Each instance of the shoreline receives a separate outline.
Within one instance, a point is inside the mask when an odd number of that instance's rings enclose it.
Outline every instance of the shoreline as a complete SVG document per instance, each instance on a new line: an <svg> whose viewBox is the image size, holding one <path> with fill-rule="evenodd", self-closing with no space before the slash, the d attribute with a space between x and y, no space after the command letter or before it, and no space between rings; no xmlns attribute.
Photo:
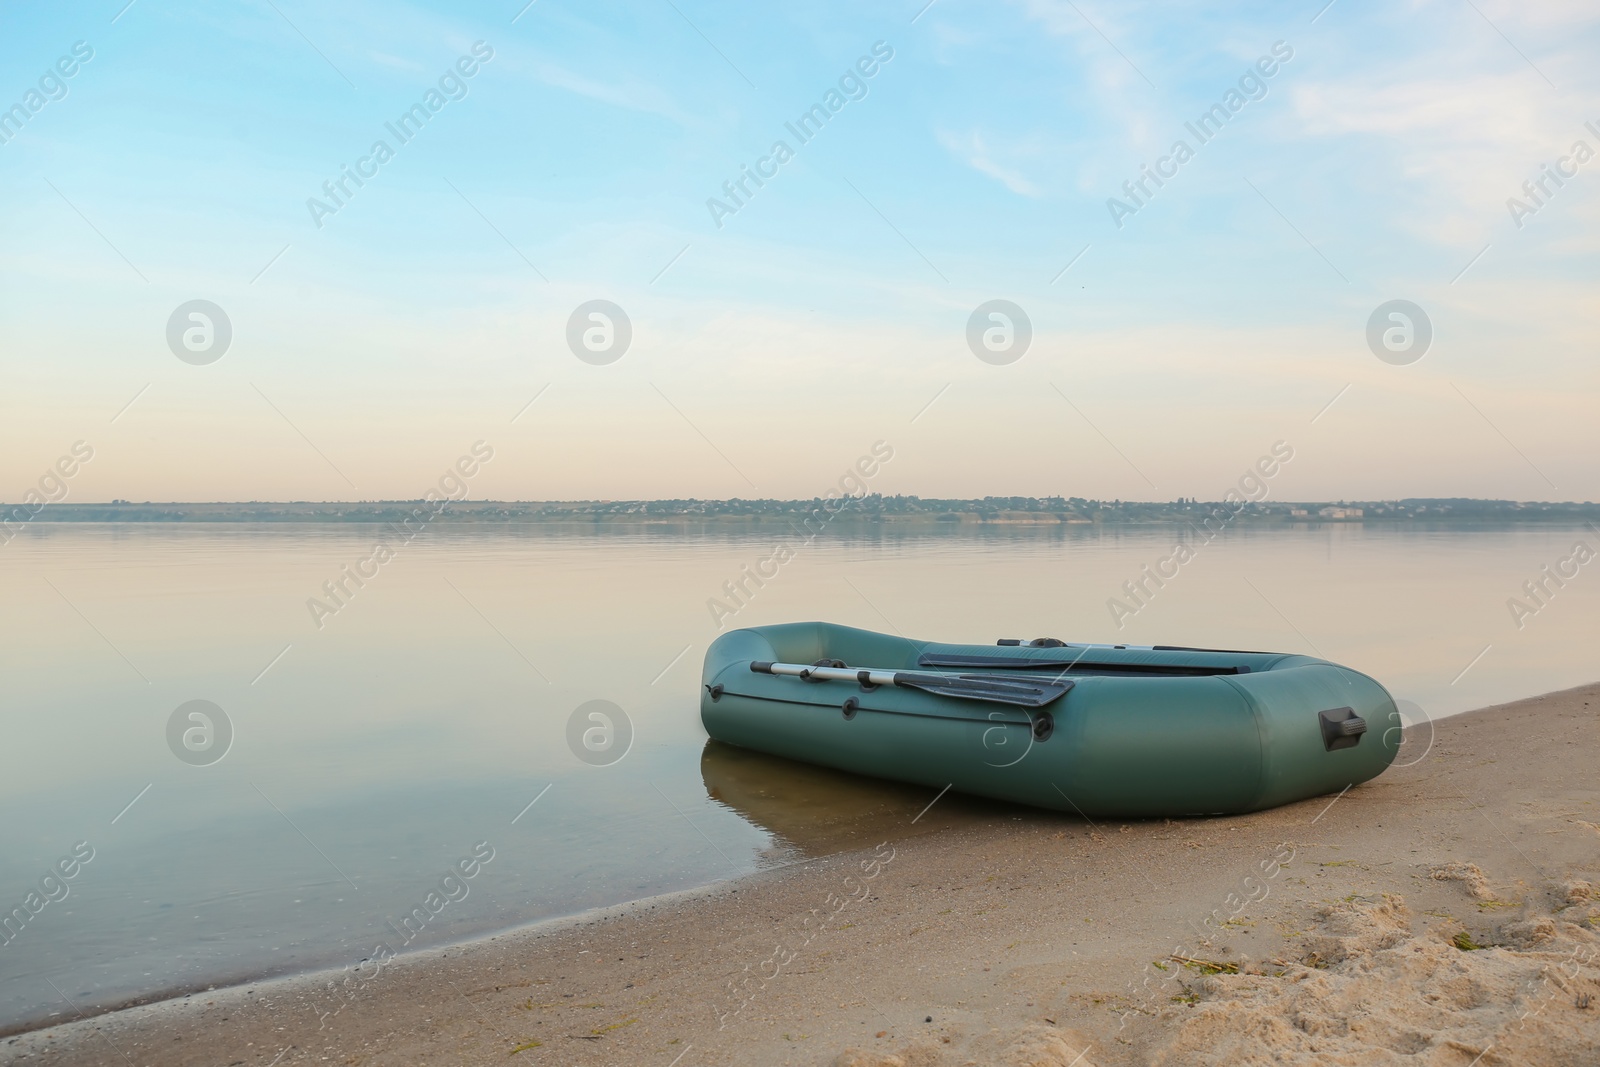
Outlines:
<svg viewBox="0 0 1600 1067"><path fill-rule="evenodd" d="M8 538L32 522L159 524L424 524L516 526L747 527L810 525L920 530L941 528L1024 527L1044 528L1141 526L1221 528L1238 525L1281 529L1370 524L1380 528L1432 527L1473 528L1593 526L1600 521L1600 503L1585 501L1520 501L1462 498L1409 498L1355 501L1292 501L1271 499L1261 482L1247 495L1236 489L1217 502L1181 497L1175 501L1105 500L1061 496L952 498L830 492L825 499L598 499L558 501L476 500L436 491L415 500L168 502L37 500L23 504L0 504Z"/></svg>
<svg viewBox="0 0 1600 1067"><path fill-rule="evenodd" d="M1360 966L1427 966L1488 986L1539 965L1558 948L1574 961L1569 986L1600 992L1600 787L1591 771L1600 748L1591 726L1600 704L1599 683L1438 720L1431 743L1410 731L1399 765L1360 788L1246 816L1104 825L1048 812L1003 808L972 813L958 826L889 841L884 848L841 853L399 956L343 1000L330 1001L327 985L346 971L321 971L203 991L0 1038L7 1059L114 1064L239 1062L244 1064L442 1062L653 1063L834 1063L886 1067L998 1062L1068 1062L1092 1046L1079 1065L1202 1062L1207 1049L1239 1048L1229 1022L1267 1017L1290 1001L1337 1016L1338 983L1361 985ZM1600 1008L1553 1007L1512 1034L1516 1004L1461 1004L1462 1047L1526 1048L1510 1062L1488 1052L1482 1063L1540 1062L1534 1050L1579 1040L1600 1045ZM1328 1033L1326 1048L1392 1048L1375 1038ZM1294 1034L1276 1034L1280 1062L1298 1062Z"/></svg>
<svg viewBox="0 0 1600 1067"><path fill-rule="evenodd" d="M711 896L749 880L776 877L793 868L803 867L858 851L849 842L883 824L880 807L897 799L920 806L925 801L919 788L801 764L792 764L799 772L829 785L857 805L852 816L807 825L806 844L786 844L791 858L744 872L710 879L702 884L498 926L481 927L452 939L392 954L380 969L459 951L503 938L545 934L630 913ZM177 1004L203 993L221 997L243 989L277 988L302 993L323 988L325 983L357 971L372 960L370 956L354 963L327 962L307 967L294 967L177 983L165 989L134 994L84 1010L81 1004L72 1005L82 1021ZM979 797L953 796L913 836L939 833L953 821L957 823L1008 805ZM59 1013L0 1024L0 1047L10 1038L67 1024L53 1020ZM746 811L743 816L759 826L765 825L759 815ZM793 850L819 849L814 855L793 856Z"/></svg>
<svg viewBox="0 0 1600 1067"><path fill-rule="evenodd" d="M886 530L912 532L960 532L992 528L1053 530L1076 529L1188 529L1193 525L1179 518L1121 519L1117 520L998 518L967 514L951 519L860 517L830 520L830 527L847 527L853 530ZM793 529L782 516L739 516L721 519L600 517L573 519L517 518L505 519L461 518L435 523L446 527L479 529L628 530L655 528L689 531ZM1235 521L1232 525L1242 528L1274 530L1307 530L1325 527L1369 527L1377 529L1421 529L1459 532L1482 531L1588 529L1586 519L1517 520L1497 519L1486 520L1312 519ZM216 528L245 526L343 528L388 527L392 519L320 519L304 516L277 519L260 516L234 518L90 518L34 519L28 526L80 527L113 526Z"/></svg>
<svg viewBox="0 0 1600 1067"><path fill-rule="evenodd" d="M272 989L298 991L300 986L319 990L328 982L359 969L360 965L371 961L370 956L353 965L336 966L332 965L282 971L264 971L253 976L221 979L222 984L193 982L158 991L134 995L80 1014L80 1022L178 1004L205 992L215 997L230 997L239 992ZM655 902L671 903L713 892L716 888L769 872L761 870L742 875L737 875L692 888L667 892L617 904L605 905L569 914L550 916L497 929L489 933L479 932L454 940L396 954L383 968L432 956L436 957L510 935L555 931ZM66 1024L47 1021L50 1017L0 1024L0 1041ZM795 861L770 869L779 870L809 861Z"/></svg>
<svg viewBox="0 0 1600 1067"><path fill-rule="evenodd" d="M1185 517L1116 518L1102 519L1015 516L954 513L950 517L855 515L842 511L829 521L829 526L917 531L961 530L992 527L1058 529L1063 528L1188 528L1195 524ZM457 527L520 528L626 528L661 527L677 529L792 528L792 517L784 515L681 516L601 515L575 517L442 515L429 523ZM1229 525L1258 529L1293 530L1327 527L1370 527L1388 529L1492 530L1521 529L1588 529L1592 520L1582 516L1462 518L1338 518L1257 516L1242 515ZM220 527L233 526L277 526L358 527L391 525L397 518L250 514L233 517L109 516L40 518L29 520L28 526L82 526L115 525Z"/></svg>
<svg viewBox="0 0 1600 1067"><path fill-rule="evenodd" d="M376 981L387 968L428 963L508 937L551 935L589 924L625 917L633 912L683 904L698 898L715 896L719 890L741 882L832 857L820 857L816 860L799 860L694 887L522 923L488 933L478 933L456 940L397 954L370 979ZM113 1016L132 1018L169 1011L202 994L209 994L206 999L234 1003L255 992L292 996L308 996L324 992L336 979L352 975L367 958L354 965L330 966L279 973L268 972L220 985L198 983L130 998L124 1002L81 1014L78 1022L91 1022ZM0 1042L73 1023L23 1021L0 1029Z"/></svg>

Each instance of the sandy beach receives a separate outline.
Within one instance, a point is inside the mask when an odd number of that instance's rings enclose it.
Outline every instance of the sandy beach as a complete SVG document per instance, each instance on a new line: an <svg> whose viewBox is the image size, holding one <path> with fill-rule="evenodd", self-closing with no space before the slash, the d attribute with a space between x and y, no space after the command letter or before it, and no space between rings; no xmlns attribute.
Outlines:
<svg viewBox="0 0 1600 1067"><path fill-rule="evenodd" d="M873 829L864 847L671 898L660 898L391 961L367 974L317 974L192 995L3 1039L5 1062L115 1065L622 1064L652 1067L770 1064L924 1067L989 1064L1047 1067L1155 1064L1569 1064L1592 1062L1600 1037L1600 748L1594 726L1600 684L1463 714L1411 732L1392 770L1349 792L1242 817L1099 824L1046 812L970 805L931 831L914 804Z"/></svg>

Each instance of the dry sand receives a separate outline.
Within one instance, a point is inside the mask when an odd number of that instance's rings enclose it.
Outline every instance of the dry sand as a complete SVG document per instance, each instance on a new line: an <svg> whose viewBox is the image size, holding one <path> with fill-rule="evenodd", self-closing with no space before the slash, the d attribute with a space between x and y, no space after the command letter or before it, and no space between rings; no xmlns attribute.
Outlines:
<svg viewBox="0 0 1600 1067"><path fill-rule="evenodd" d="M1407 740L1399 767L1348 793L1244 817L1099 825L1042 812L978 807L940 832L911 836L915 804L898 817L883 846L820 859L680 897L650 901L398 961L346 991L325 974L201 994L3 1039L0 1060L109 1065L627 1064L631 1067L797 1064L855 1067L1328 1064L1559 1065L1600 1063L1600 778L1599 684L1456 717Z"/></svg>

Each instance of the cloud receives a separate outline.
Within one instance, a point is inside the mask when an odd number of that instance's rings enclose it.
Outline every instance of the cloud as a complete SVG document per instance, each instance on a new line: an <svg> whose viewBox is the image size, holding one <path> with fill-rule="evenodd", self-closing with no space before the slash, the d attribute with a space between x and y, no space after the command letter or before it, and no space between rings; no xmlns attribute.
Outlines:
<svg viewBox="0 0 1600 1067"><path fill-rule="evenodd" d="M368 59L376 64L407 72L427 76L431 73L431 69L422 64L383 52L375 50L369 50Z"/></svg>
<svg viewBox="0 0 1600 1067"><path fill-rule="evenodd" d="M1116 19L1127 15L1129 8L1119 6L1111 16L1098 10L1088 11L1071 0L1021 0L1023 17L1040 24L1050 35L1072 41L1078 63L1089 68L1087 80L1105 101L1118 98L1135 85L1143 86L1145 77L1129 51L1133 34L1118 25Z"/></svg>
<svg viewBox="0 0 1600 1067"><path fill-rule="evenodd" d="M659 116L684 126L691 125L690 120L667 94L653 85L631 79L613 83L595 81L551 62L536 59L528 63L526 68L535 79L548 86L598 101L622 109Z"/></svg>
<svg viewBox="0 0 1600 1067"><path fill-rule="evenodd" d="M964 136L940 131L939 140L944 148L977 171L1000 182L1011 191L1020 195L1037 198L1041 195L1040 189L1026 178L994 161L983 135L974 131Z"/></svg>
<svg viewBox="0 0 1600 1067"><path fill-rule="evenodd" d="M1430 73L1404 80L1360 78L1295 86L1291 93L1295 118L1304 136L1325 141L1342 140L1400 178L1412 191L1412 208L1403 210L1400 225L1421 237L1449 245L1471 245L1503 231L1506 222L1505 197L1519 194L1520 183L1583 137L1582 113L1551 106L1547 87L1524 71L1450 78Z"/></svg>

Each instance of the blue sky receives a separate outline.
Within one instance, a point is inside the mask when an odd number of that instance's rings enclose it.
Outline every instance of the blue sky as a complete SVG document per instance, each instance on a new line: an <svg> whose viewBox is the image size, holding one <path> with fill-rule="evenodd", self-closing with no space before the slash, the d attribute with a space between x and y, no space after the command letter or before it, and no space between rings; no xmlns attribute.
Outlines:
<svg viewBox="0 0 1600 1067"><path fill-rule="evenodd" d="M1063 3L810 4L800 11L683 0L583 5L200 3L118 2L7 10L0 40L0 108L17 103L82 40L94 53L0 150L0 331L0 498L16 500L78 439L96 450L70 484L71 499L320 499L418 496L475 439L496 447L472 495L528 499L820 494L879 438L897 449L873 488L926 495L1054 494L1133 498L1217 497L1279 439L1297 449L1273 493L1296 498L1456 495L1600 499L1594 417L1600 159L1581 166L1517 227L1505 203L1581 140L1600 151L1600 11L1585 3L1440 2L1228 5ZM1422 361L1393 367L1368 352L1363 330L1374 307L1399 297L1424 307L1436 334ZM1012 300L1032 319L1033 343L1019 362L991 367L967 350L967 317L989 299ZM218 303L233 325L231 348L206 367L175 359L164 334L172 310L193 298ZM620 361L593 367L567 350L567 317L593 298L623 306L635 336ZM1204 146L1185 130L1278 43L1293 54ZM385 130L478 43L494 53L405 145ZM807 144L785 129L881 42L894 53ZM1106 204L1181 137L1196 154L1119 229ZM318 229L306 202L383 137L395 155ZM795 155L719 228L706 202L782 139Z"/></svg>

